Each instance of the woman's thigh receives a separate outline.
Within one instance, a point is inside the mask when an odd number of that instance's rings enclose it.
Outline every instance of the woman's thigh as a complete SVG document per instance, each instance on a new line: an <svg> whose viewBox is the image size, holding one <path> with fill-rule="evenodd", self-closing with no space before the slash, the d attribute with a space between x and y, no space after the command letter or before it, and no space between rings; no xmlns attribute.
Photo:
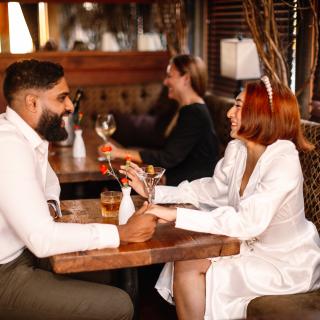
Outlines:
<svg viewBox="0 0 320 320"><path fill-rule="evenodd" d="M188 272L205 273L211 265L211 261L208 259L199 259L195 260L177 261L174 264L174 275Z"/></svg>

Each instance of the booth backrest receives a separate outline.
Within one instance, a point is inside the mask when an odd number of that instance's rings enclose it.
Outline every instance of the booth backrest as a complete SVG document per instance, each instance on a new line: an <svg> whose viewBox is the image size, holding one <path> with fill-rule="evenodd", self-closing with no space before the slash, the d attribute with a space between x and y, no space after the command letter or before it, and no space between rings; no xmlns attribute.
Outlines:
<svg viewBox="0 0 320 320"><path fill-rule="evenodd" d="M320 124L302 119L301 123L304 133L308 140L315 145L315 149L313 151L305 153L300 153L300 159L303 173L304 177L304 190L305 212L307 219L311 220L316 226L320 233Z"/></svg>
<svg viewBox="0 0 320 320"><path fill-rule="evenodd" d="M161 94L162 88L162 84L156 81L155 83L141 84L118 85L102 86L92 86L82 87L84 94L81 104L81 109L84 113L83 123L84 127L92 127L95 119L98 113L109 112L128 114L139 114L148 113L153 106L155 105ZM71 92L71 96L73 96L76 88L72 88Z"/></svg>
<svg viewBox="0 0 320 320"><path fill-rule="evenodd" d="M234 103L234 99L226 97L220 96L215 95L208 92L205 97L205 101L209 109L214 125L217 135L220 141L220 156L222 157L224 153L226 147L228 143L231 139L230 134L230 122L227 117L228 110L232 107Z"/></svg>
<svg viewBox="0 0 320 320"><path fill-rule="evenodd" d="M164 137L165 130L175 113L177 108L176 102L167 98L167 89L159 82L145 84L136 84L101 86L82 87L84 95L80 105L80 108L84 115L82 124L84 129L93 128L97 114L102 113L110 112L114 114L117 125L117 129L113 137L116 141L125 146L129 147L134 146L152 148L160 147L164 143L165 135ZM76 88L72 88L71 96L74 95Z"/></svg>

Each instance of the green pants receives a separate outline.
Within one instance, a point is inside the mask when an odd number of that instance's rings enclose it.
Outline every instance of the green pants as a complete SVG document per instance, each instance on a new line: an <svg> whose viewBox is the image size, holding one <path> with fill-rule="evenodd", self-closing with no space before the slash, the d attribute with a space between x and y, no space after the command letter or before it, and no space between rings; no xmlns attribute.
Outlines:
<svg viewBox="0 0 320 320"><path fill-rule="evenodd" d="M118 288L102 284L73 279L44 270L37 267L37 259L27 249L18 258L11 262L6 264L0 265L0 319L9 320L13 319L52 320L67 320L84 319L93 320L98 319L113 320L132 319L133 315L133 307L130 298L125 292Z"/></svg>

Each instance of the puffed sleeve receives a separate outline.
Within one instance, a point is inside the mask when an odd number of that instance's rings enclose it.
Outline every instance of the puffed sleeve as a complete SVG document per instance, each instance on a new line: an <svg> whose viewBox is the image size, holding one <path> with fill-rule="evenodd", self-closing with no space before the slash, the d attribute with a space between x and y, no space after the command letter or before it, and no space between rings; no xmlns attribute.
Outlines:
<svg viewBox="0 0 320 320"><path fill-rule="evenodd" d="M196 208L207 207L218 207L227 205L228 201L228 181L234 167L236 157L238 153L243 146L239 140L233 140L227 146L224 157L216 165L213 177L207 177L192 181L193 182L184 181L176 187L164 186L160 186L156 187L155 198L155 202L160 203L192 203Z"/></svg>
<svg viewBox="0 0 320 320"><path fill-rule="evenodd" d="M273 218L281 206L287 205L289 210L294 210L294 208L290 208L290 198L299 196L302 192L303 179L299 159L297 152L290 152L289 149L287 153L284 152L277 156L272 155L260 165L258 182L254 191L241 199L238 208L230 206L222 206L209 212L200 212L196 210L191 210L179 208L177 214L176 227L196 231L217 234L222 234L243 239L248 239L258 236L264 232L270 224Z"/></svg>

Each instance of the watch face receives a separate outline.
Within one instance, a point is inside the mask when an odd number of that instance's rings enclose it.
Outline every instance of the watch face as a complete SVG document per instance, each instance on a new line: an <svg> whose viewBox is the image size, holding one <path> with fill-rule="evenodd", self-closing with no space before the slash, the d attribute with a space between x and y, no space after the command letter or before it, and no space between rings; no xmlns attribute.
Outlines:
<svg viewBox="0 0 320 320"><path fill-rule="evenodd" d="M52 210L50 210L50 213L53 217L55 219L62 216L61 210L59 204L56 200L48 200L47 202L49 206ZM53 210L53 215L52 213Z"/></svg>

